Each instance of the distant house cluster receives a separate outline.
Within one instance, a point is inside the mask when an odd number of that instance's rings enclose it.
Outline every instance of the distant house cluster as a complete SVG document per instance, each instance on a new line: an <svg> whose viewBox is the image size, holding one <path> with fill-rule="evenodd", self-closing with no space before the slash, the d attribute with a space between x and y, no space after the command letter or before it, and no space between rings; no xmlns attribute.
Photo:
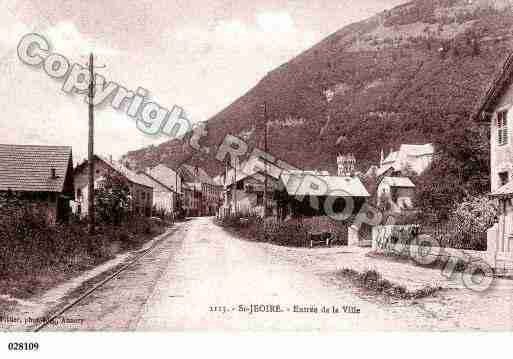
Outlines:
<svg viewBox="0 0 513 359"><path fill-rule="evenodd" d="M162 164L140 171L131 170L131 165L98 155L94 155L94 189L105 187L106 179L114 175L123 179L129 190L130 204L129 211L141 216L151 216L160 215L211 216L223 213L253 214L260 216L275 216L282 219L292 216L306 216L325 215L327 204L335 208L339 202L343 208L344 199L350 198L360 207L370 195L361 180L364 175L356 170L356 157L351 154L338 154L337 159L337 173L332 175L326 171L281 169L261 158L250 158L236 168L228 169L214 179L201 167L185 164L173 169ZM88 216L89 187L89 165L87 160L73 168L72 147L44 146L0 145L0 191L9 191L18 194L33 206L39 206L44 210L50 222L66 221L72 213L81 218ZM393 151L385 157L382 152L379 167L375 166L367 171L376 175L378 187L377 195L379 200L387 201L391 210L397 212L412 208L415 185L408 175L412 173L422 173L432 161L434 150L431 144L421 145L401 145L398 151ZM318 204L316 208L311 206L312 201ZM308 179L319 182L313 185Z"/></svg>
<svg viewBox="0 0 513 359"><path fill-rule="evenodd" d="M26 207L42 212L49 223L67 222L72 214L80 218L87 217L90 197L89 190L89 165L87 159L73 168L72 147L66 146L0 145L0 194L12 194L25 203ZM222 184L216 182L201 168L185 165L176 170L162 164L140 171L133 170L129 163L122 163L106 157L94 155L94 186L96 190L104 187L108 178L114 176L123 180L129 190L129 211L135 214L148 217L158 215L173 217L177 215L198 216L208 216L216 214L222 202Z"/></svg>
<svg viewBox="0 0 513 359"><path fill-rule="evenodd" d="M211 216L216 215L219 208L222 202L222 185L216 183L212 177L202 168L186 164L184 164L178 169L183 180L184 192L184 208L188 216Z"/></svg>
<svg viewBox="0 0 513 359"><path fill-rule="evenodd" d="M415 185L410 177L414 175L419 175L428 169L433 160L435 152L434 146L430 144L415 145L409 144L401 144L398 151L392 151L385 157L383 151L381 151L380 162L379 167L373 166L367 171L367 175L371 175L377 178L377 202L393 213L400 213L414 208L413 200L415 192Z"/></svg>

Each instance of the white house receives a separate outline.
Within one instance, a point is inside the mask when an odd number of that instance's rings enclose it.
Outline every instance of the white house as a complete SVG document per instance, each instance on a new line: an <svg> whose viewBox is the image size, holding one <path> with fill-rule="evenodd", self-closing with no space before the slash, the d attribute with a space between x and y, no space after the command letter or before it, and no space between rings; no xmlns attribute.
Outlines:
<svg viewBox="0 0 513 359"><path fill-rule="evenodd" d="M380 168L376 171L378 176L382 175L388 172L390 173L399 172L409 169L413 171L417 174L420 174L428 168L432 162L434 154L434 146L431 144L416 145L406 144L402 144L398 151L391 151L385 158L381 150Z"/></svg>
<svg viewBox="0 0 513 359"><path fill-rule="evenodd" d="M388 207L391 212L399 213L404 210L413 208L413 201L415 186L413 182L407 177L393 177L385 176L380 179L378 183L377 193L378 203L383 203Z"/></svg>
<svg viewBox="0 0 513 359"><path fill-rule="evenodd" d="M499 221L493 227L488 230L488 250L496 252L499 257L504 254L513 254L513 248L513 132L510 128L513 121L513 53L506 60L500 72L494 80L473 116L474 120L480 121L489 124L491 137L490 139L491 149L490 167L491 197L496 198L500 209Z"/></svg>
<svg viewBox="0 0 513 359"><path fill-rule="evenodd" d="M147 169L145 172L137 172L146 185L153 187L153 206L157 211L162 211L167 215L173 215L178 209L177 205L180 197L181 185L181 177L173 170L163 165L159 164L156 167Z"/></svg>
<svg viewBox="0 0 513 359"><path fill-rule="evenodd" d="M266 165L266 161L262 158L252 157L240 166L230 169L226 174L224 184L225 188L223 209L228 212L246 214L252 213L262 216L264 213L264 203L266 176L267 178L267 201L270 214L276 210L276 202L272 199L274 191L278 188L278 182L281 170L273 164Z"/></svg>
<svg viewBox="0 0 513 359"><path fill-rule="evenodd" d="M95 155L94 157L95 165L94 181L95 188L99 188L107 176L115 174L121 176L126 182L129 188L131 200L131 211L146 216L151 216L153 200L153 190L140 175L132 171L118 162ZM88 187L88 161L84 161L74 169L75 195L76 202L74 208L75 213L81 216L86 216L88 212L88 202L89 198Z"/></svg>

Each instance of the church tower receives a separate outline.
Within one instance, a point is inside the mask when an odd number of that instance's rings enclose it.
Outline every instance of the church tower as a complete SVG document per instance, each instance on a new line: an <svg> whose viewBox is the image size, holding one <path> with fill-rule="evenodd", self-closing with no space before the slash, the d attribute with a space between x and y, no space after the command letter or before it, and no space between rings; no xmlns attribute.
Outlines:
<svg viewBox="0 0 513 359"><path fill-rule="evenodd" d="M337 164L338 170L337 175L340 176L350 176L354 175L355 171L355 168L356 160L353 154L351 153L347 155L343 155L339 154L337 156Z"/></svg>

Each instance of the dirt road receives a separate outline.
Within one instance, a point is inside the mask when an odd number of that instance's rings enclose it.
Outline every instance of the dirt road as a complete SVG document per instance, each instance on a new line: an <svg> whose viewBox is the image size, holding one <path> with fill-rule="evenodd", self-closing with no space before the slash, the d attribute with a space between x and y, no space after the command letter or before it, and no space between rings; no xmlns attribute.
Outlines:
<svg viewBox="0 0 513 359"><path fill-rule="evenodd" d="M289 248L238 239L215 224L212 218L196 218L180 224L177 231L162 243L148 256L63 316L69 323L48 328L48 330L289 330L401 330L506 329L511 326L509 319L493 326L480 325L487 322L482 313L473 319L480 309L480 303L497 303L493 298L474 294L458 294L451 292L417 301L400 301L386 302L380 299L362 297L351 285L335 280L333 274L346 257L348 263L354 254L341 247L321 251ZM473 302L477 313L466 313ZM470 323L461 320L462 315L472 319ZM496 317L504 319L504 310ZM337 263L333 262L328 258L337 258Z"/></svg>

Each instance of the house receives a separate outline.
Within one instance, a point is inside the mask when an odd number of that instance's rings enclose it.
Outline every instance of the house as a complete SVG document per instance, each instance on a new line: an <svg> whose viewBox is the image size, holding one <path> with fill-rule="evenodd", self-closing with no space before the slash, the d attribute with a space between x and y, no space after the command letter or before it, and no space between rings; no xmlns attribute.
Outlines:
<svg viewBox="0 0 513 359"><path fill-rule="evenodd" d="M94 176L95 182L95 188L100 188L107 175L118 175L125 179L130 191L131 205L130 211L137 214L143 215L148 217L152 215L153 196L153 188L148 183L145 177L129 169L120 163L95 155L94 158L94 164L95 172ZM74 171L76 207L75 212L82 217L88 215L88 200L89 196L88 191L88 161L86 160L77 166Z"/></svg>
<svg viewBox="0 0 513 359"><path fill-rule="evenodd" d="M42 213L50 224L66 221L71 213L70 202L74 197L74 186L73 171L72 148L68 146L48 146L12 145L0 144L0 192L16 194L22 201L35 210Z"/></svg>
<svg viewBox="0 0 513 359"><path fill-rule="evenodd" d="M163 165L159 164L153 168L149 168L145 171L138 172L140 179L148 186L153 187L153 208L167 216L171 216L180 211L179 205L181 186L181 177L173 170Z"/></svg>
<svg viewBox="0 0 513 359"><path fill-rule="evenodd" d="M281 171L273 164L266 167L266 161L262 158L252 157L236 168L232 168L227 171L224 182L225 190L225 195L223 207L227 212L231 213L264 215L264 198L266 191L266 177L267 179L267 192L268 214L274 214L277 209L276 202L273 198L273 193L279 189L279 180Z"/></svg>
<svg viewBox="0 0 513 359"><path fill-rule="evenodd" d="M308 171L283 171L280 177L280 187L282 194L278 196L281 219L288 216L297 217L334 216L338 213L345 211L351 213L346 213L348 218L352 214L357 213L370 195L360 180L357 176L333 176L328 174L318 173L312 173Z"/></svg>
<svg viewBox="0 0 513 359"><path fill-rule="evenodd" d="M391 151L385 158L383 151L381 151L380 165L376 173L379 176L390 174L403 174L407 170L411 170L417 174L421 174L429 167L433 160L434 154L434 146L431 144L416 145L408 144L402 144L398 151Z"/></svg>
<svg viewBox="0 0 513 359"><path fill-rule="evenodd" d="M202 199L201 190L201 186L196 183L182 182L183 198L183 208L186 216L199 216L201 211L200 212Z"/></svg>
<svg viewBox="0 0 513 359"><path fill-rule="evenodd" d="M415 192L415 184L407 177L396 177L387 176L380 178L378 183L377 192L378 203L384 204L386 209L394 213L400 213L404 210L411 209L413 208L413 200Z"/></svg>
<svg viewBox="0 0 513 359"><path fill-rule="evenodd" d="M334 238L342 243L346 241L348 245L360 245L365 238L360 234L360 227L354 226L352 219L358 214L370 195L357 175L347 176L347 168L341 170L339 165L338 177L322 173L313 173L306 171L283 171L280 177L280 184L281 190L276 195L278 206L278 219L289 221L295 221L308 231L311 236L316 236L327 243Z"/></svg>
<svg viewBox="0 0 513 359"><path fill-rule="evenodd" d="M491 197L496 199L500 211L498 223L488 230L487 236L488 242L488 250L496 250L497 254L513 253L513 146L513 132L510 128L513 120L513 53L506 60L501 70L487 91L472 117L477 121L488 124L490 128L490 167Z"/></svg>
<svg viewBox="0 0 513 359"><path fill-rule="evenodd" d="M180 167L180 171L184 182L188 183L188 192L189 198L193 197L190 203L194 205L190 210L200 216L211 216L216 214L222 202L223 187L218 184L208 175L204 169L190 165L185 164Z"/></svg>

